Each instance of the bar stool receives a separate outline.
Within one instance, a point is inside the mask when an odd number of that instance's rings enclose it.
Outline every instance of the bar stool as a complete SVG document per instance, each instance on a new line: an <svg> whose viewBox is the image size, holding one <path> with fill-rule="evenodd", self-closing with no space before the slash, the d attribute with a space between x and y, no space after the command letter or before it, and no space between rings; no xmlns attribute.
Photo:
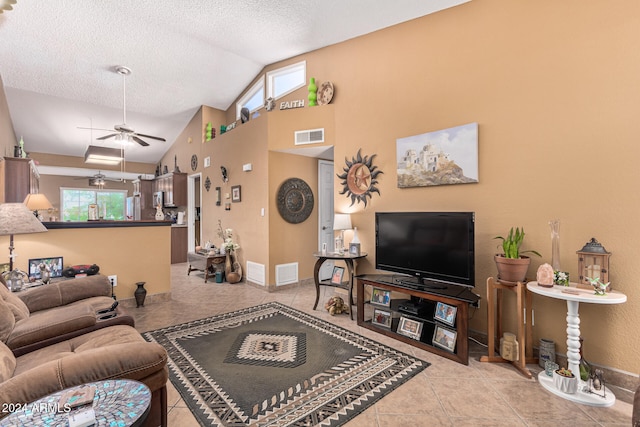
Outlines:
<svg viewBox="0 0 640 427"><path fill-rule="evenodd" d="M532 378L532 374L526 367L527 363L538 364L538 359L533 357L532 336L532 294L527 291L525 282L505 282L489 277L487 281L488 343L488 356L482 356L479 362L500 363L510 363L527 378ZM519 344L517 361L509 361L496 354L495 349L498 337L503 336L502 325L502 312L503 290L515 292L517 304L517 327L516 338ZM494 300L494 290L496 295Z"/></svg>

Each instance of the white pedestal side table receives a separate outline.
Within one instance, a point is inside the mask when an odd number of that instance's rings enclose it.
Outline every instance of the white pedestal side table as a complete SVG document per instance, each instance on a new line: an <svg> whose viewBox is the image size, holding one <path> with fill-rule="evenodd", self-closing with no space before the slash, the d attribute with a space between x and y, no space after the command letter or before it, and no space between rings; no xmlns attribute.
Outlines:
<svg viewBox="0 0 640 427"><path fill-rule="evenodd" d="M583 390L586 384L579 379L580 345L580 321L578 311L580 302L596 304L618 304L626 302L628 296L616 291L611 291L603 295L595 295L594 290L561 286L545 287L539 286L536 281L527 283L527 289L533 293L552 298L566 300L568 309L567 318L567 350L568 368L579 378L578 391L573 394L564 393L554 386L553 378L546 375L545 371L540 372L538 376L539 383L547 390L561 397L574 402L591 406L604 407L612 406L615 402L615 395L606 387L605 397Z"/></svg>

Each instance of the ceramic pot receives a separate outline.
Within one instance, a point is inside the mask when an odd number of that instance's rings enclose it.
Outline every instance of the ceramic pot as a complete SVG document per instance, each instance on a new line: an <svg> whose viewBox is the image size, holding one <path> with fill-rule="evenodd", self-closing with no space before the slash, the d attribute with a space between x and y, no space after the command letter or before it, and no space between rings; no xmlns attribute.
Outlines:
<svg viewBox="0 0 640 427"><path fill-rule="evenodd" d="M571 377L567 377L560 375L557 371L553 371L553 379L555 387L559 390L565 393L570 394L574 394L577 392L577 388L578 384L577 379L573 373Z"/></svg>
<svg viewBox="0 0 640 427"><path fill-rule="evenodd" d="M496 254L494 258L498 272L498 279L502 281L511 282L524 282L531 260L530 258L525 256L515 259L507 258L500 254Z"/></svg>
<svg viewBox="0 0 640 427"><path fill-rule="evenodd" d="M147 292L148 291L144 288L145 282L136 282L137 288L134 292L135 299L137 304L137 308L144 306L144 303Z"/></svg>

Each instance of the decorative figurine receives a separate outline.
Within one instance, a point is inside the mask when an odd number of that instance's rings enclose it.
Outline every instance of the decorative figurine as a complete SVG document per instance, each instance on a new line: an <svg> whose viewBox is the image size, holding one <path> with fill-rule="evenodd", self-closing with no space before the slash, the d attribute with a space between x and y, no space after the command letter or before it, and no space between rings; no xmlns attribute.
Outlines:
<svg viewBox="0 0 640 427"><path fill-rule="evenodd" d="M586 278L594 288L594 290L596 295L602 295L600 296L606 295L606 290L610 283L608 281L606 284L601 281L599 277L594 279L588 277Z"/></svg>
<svg viewBox="0 0 640 427"><path fill-rule="evenodd" d="M155 220L161 221L159 220L164 220L165 217L161 207L159 204L156 208Z"/></svg>

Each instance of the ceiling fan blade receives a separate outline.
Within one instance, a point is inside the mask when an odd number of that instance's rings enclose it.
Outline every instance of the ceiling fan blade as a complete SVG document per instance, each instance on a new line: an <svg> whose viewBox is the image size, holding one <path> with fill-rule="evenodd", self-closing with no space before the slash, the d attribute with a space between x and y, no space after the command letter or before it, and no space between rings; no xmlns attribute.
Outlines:
<svg viewBox="0 0 640 427"><path fill-rule="evenodd" d="M166 142L166 139L149 135L142 134L138 133L135 133L134 135L146 138L148 138L164 142Z"/></svg>
<svg viewBox="0 0 640 427"><path fill-rule="evenodd" d="M132 139L142 146L149 146L149 144L145 141L141 139L134 135L133 134Z"/></svg>
<svg viewBox="0 0 640 427"><path fill-rule="evenodd" d="M103 140L120 135L118 134L109 134L111 135L107 135L102 137L96 138L96 140Z"/></svg>
<svg viewBox="0 0 640 427"><path fill-rule="evenodd" d="M114 130L112 129L105 129L99 128L83 127L79 127L78 125L77 129L87 130L91 130L104 131L111 132Z"/></svg>

